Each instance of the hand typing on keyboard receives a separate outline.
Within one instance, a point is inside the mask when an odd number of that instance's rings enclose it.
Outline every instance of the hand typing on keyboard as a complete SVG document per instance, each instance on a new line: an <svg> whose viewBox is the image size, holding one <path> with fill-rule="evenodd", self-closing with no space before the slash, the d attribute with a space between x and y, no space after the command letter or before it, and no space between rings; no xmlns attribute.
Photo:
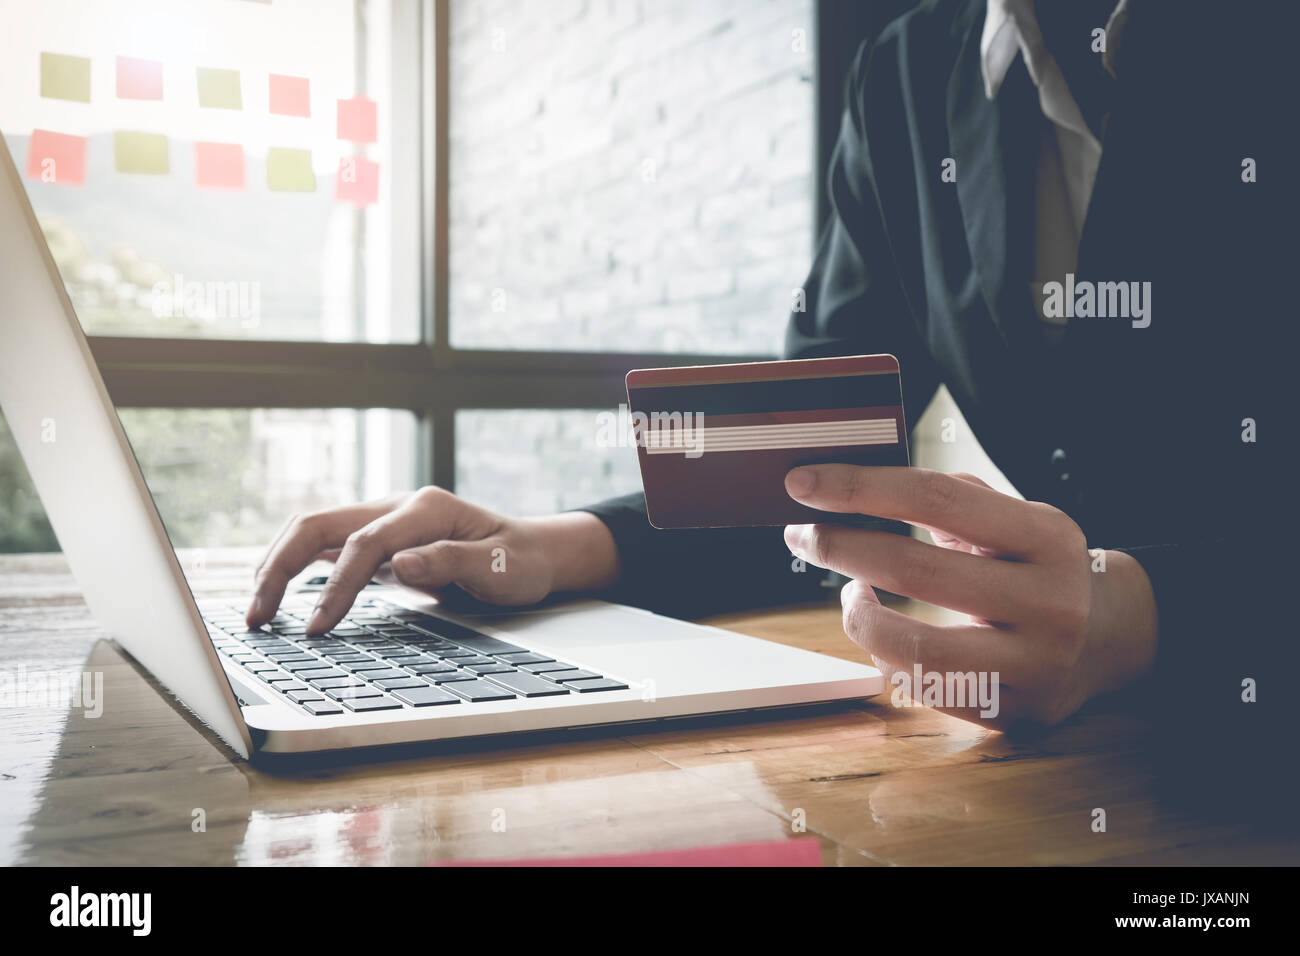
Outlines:
<svg viewBox="0 0 1300 956"><path fill-rule="evenodd" d="M327 634L309 634L304 620L314 608L299 597L290 597L266 625L249 630L235 607L215 601L202 608L215 649L268 688L315 717L415 708L439 708L462 703L481 704L604 693L628 689L625 682L516 645L455 622L372 599L360 603ZM243 707L259 701L241 700Z"/></svg>
<svg viewBox="0 0 1300 956"><path fill-rule="evenodd" d="M612 584L618 575L618 560L613 538L600 520L587 513L570 513L529 519L507 518L470 504L443 489L431 487L377 501L290 518L256 570L254 595L246 614L246 623L255 629L273 618L289 581L317 559L334 560L334 567L306 624L309 634L325 633L339 623L369 580L386 564L400 583L438 596L455 587L492 604L521 605L537 602L553 591L598 589Z"/></svg>

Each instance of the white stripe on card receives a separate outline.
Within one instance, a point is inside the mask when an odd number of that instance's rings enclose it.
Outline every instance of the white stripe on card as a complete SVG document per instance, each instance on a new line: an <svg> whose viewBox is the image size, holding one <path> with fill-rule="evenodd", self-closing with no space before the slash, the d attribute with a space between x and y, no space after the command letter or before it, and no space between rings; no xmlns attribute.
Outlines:
<svg viewBox="0 0 1300 956"><path fill-rule="evenodd" d="M808 422L748 426L684 427L666 427L645 430L644 443L648 454L689 454L695 457L704 452L744 451L770 449L859 445L898 444L898 435L896 418L854 421Z"/></svg>

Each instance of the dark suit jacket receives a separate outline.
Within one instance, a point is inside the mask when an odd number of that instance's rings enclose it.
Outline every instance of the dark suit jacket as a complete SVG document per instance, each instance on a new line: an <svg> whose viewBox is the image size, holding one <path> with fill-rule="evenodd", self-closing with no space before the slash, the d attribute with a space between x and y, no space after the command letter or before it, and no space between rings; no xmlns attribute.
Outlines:
<svg viewBox="0 0 1300 956"><path fill-rule="evenodd" d="M834 211L806 283L807 310L790 318L786 352L792 358L891 351L900 358L906 411L914 422L943 381L990 456L1025 496L1063 508L1082 526L1092 547L1130 549L1152 579L1160 613L1162 694L1183 694L1182 703L1212 698L1230 712L1284 701L1294 676L1273 671L1296 645L1296 621L1282 606L1295 568L1293 482L1282 469L1295 435L1296 402L1287 400L1296 306L1295 108L1294 4L1205 4L1134 0L1119 66L1119 96L1108 125L1076 271L1079 280L1152 282L1150 327L1134 328L1124 319L1073 318L1061 345L1046 345L1032 292L1035 168L1044 118L1023 60L1017 58L996 100L986 99L978 51L986 6L979 0L937 0L895 21L861 49L848 80L846 109L828 180ZM662 532L650 528L637 495L590 508L613 530L625 567L618 598L678 614L808 596L818 581L792 572L779 528ZM1241 704L1241 680L1259 680L1261 704ZM956 183L942 181L940 167L949 156L956 162ZM1242 182L1245 158L1256 160L1257 182ZM1242 441L1246 418L1256 422L1257 442Z"/></svg>

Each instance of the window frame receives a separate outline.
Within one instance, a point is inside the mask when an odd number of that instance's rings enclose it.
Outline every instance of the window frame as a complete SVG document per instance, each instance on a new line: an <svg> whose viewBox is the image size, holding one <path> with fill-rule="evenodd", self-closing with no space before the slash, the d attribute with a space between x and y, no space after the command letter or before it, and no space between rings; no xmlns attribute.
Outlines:
<svg viewBox="0 0 1300 956"><path fill-rule="evenodd" d="M448 120L450 0L418 1L420 85L418 103L420 251L420 341L412 344L153 337L121 335L89 335L90 347L116 407L225 408L387 408L411 411L417 421L416 482L455 490L457 410L613 408L625 399L624 375L628 369L767 360L775 355L756 355L460 349L450 345ZM819 69L814 74L817 125L823 123L822 90L835 90L835 83L822 83ZM818 2L815 23L822 34L823 3ZM815 170L824 165L819 135Z"/></svg>

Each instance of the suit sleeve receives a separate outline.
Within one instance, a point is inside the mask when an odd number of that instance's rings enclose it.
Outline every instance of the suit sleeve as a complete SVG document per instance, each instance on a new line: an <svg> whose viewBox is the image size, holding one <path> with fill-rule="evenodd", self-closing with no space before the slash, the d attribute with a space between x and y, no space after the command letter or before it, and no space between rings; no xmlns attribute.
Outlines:
<svg viewBox="0 0 1300 956"><path fill-rule="evenodd" d="M805 284L803 308L793 311L786 334L785 357L800 358L887 352L895 355L902 366L905 408L919 416L938 385L937 371L917 332L903 294L879 212L861 106L868 56L865 43L850 73L846 108L831 162L829 184L832 212ZM811 566L799 572L784 542L782 528L656 530L648 523L642 494L612 499L581 509L599 517L613 534L623 567L620 581L608 596L619 601L682 617L697 616L737 608L820 599L829 593L824 574Z"/></svg>

